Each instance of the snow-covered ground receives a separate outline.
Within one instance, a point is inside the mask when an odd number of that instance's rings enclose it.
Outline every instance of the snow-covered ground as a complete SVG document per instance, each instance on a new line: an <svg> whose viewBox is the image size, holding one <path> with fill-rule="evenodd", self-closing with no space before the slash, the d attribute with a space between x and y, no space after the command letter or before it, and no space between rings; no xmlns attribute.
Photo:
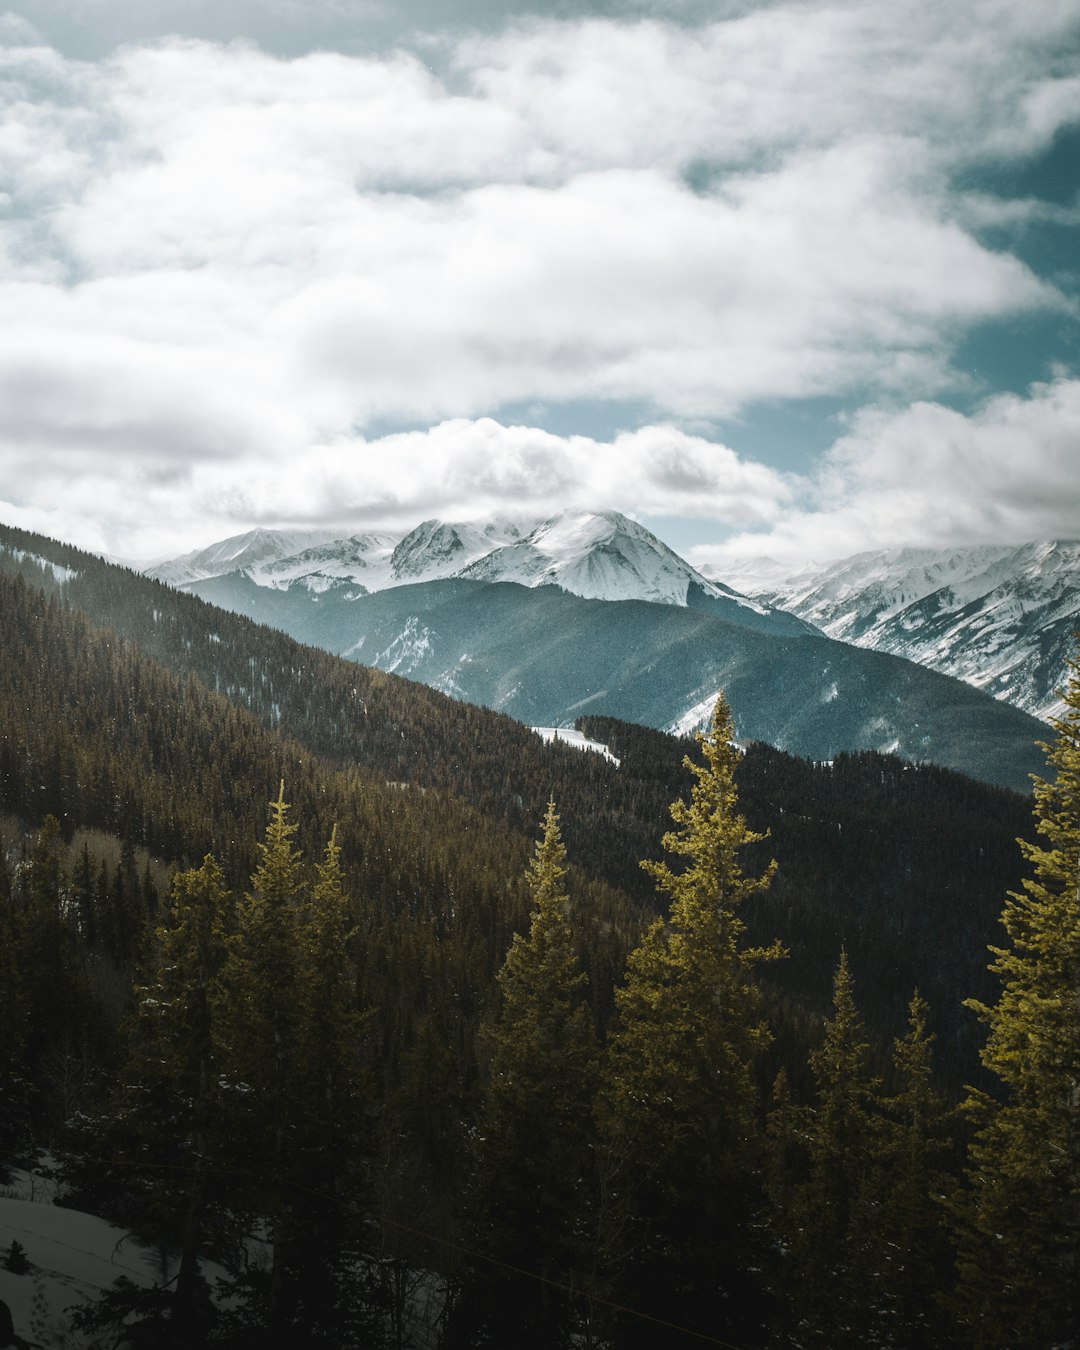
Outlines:
<svg viewBox="0 0 1080 1350"><path fill-rule="evenodd" d="M599 753L618 767L621 761L611 753L607 745L587 738L580 732L572 728L535 727L531 729L546 742L551 743L555 741L582 750Z"/></svg>
<svg viewBox="0 0 1080 1350"><path fill-rule="evenodd" d="M82 1350L90 1343L70 1326L70 1310L93 1299L123 1276L144 1287L163 1282L175 1274L175 1263L157 1249L143 1246L125 1231L93 1215L52 1204L52 1188L37 1175L17 1172L11 1185L0 1187L0 1297L11 1309L16 1334L45 1350ZM24 1274L14 1274L3 1266L14 1240L22 1246L31 1268ZM225 1273L221 1268L206 1266L203 1271L211 1280Z"/></svg>

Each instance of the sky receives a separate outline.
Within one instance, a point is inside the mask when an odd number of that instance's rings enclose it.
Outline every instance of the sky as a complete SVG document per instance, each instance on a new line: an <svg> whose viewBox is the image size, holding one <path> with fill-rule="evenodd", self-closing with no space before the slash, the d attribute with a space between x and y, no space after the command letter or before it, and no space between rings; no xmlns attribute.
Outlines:
<svg viewBox="0 0 1080 1350"><path fill-rule="evenodd" d="M6 0L0 0L0 520L127 558L161 559L255 527L407 528L428 517L543 516L567 507L623 510L700 565L766 554L794 565L879 547L968 545L1080 536L1080 3L1076 0L778 0L565 0L512 0Z"/></svg>

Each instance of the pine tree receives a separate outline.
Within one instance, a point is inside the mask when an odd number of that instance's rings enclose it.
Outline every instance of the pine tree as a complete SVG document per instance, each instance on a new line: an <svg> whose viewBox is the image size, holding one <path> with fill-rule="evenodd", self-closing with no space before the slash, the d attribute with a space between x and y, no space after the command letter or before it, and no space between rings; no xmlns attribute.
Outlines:
<svg viewBox="0 0 1080 1350"><path fill-rule="evenodd" d="M145 1237L176 1244L180 1263L169 1307L172 1344L190 1345L205 1328L210 1309L199 1276L198 1259L208 1245L220 1251L239 1240L228 1212L229 1189L219 1177L224 1133L212 1031L212 992L224 959L231 898L216 860L208 855L199 868L175 874L163 922L148 942L145 981L135 988L135 1005L126 1030L127 1049L110 1103L98 1116L80 1121L81 1150L67 1162L66 1181L92 1205L97 1191L100 1205L116 1208L115 1194L124 1196L117 1217Z"/></svg>
<svg viewBox="0 0 1080 1350"><path fill-rule="evenodd" d="M185 1347L203 1339L213 1318L207 1288L199 1275L198 1259L211 1244L219 1255L239 1239L228 1213L228 1188L219 1184L214 1107L216 1076L211 1058L209 994L222 959L229 899L218 864L208 855L201 868L175 874L161 928L143 935L145 944L140 983L133 988L115 1069L103 1078L97 1098L66 1121L62 1174L69 1202L114 1220L146 1240L168 1246L180 1255L176 1279L151 1290L136 1289L125 1278L77 1314L76 1325L95 1334L107 1329L115 1336L129 1315L140 1321L152 1320L161 1347ZM84 905L95 899L84 890L96 872L85 849L80 863Z"/></svg>
<svg viewBox="0 0 1080 1350"><path fill-rule="evenodd" d="M456 1320L456 1335L486 1335L492 1344L543 1347L567 1345L580 1311L565 1290L588 1264L592 1240L595 1162L591 1107L595 1089L595 1032L571 922L565 884L565 855L554 801L548 803L542 835L526 873L533 904L528 935L515 934L497 980L501 1008L487 1035L489 1074L482 1110L477 1186L476 1243L481 1251L526 1274L493 1278L488 1266L477 1271ZM466 1325L482 1304L481 1328Z"/></svg>
<svg viewBox="0 0 1080 1350"><path fill-rule="evenodd" d="M60 826L55 817L47 815L39 831L26 866L22 869L16 896L16 977L19 988L18 1003L23 1020L19 1032L29 1072L40 1077L46 1056L58 1058L80 1054L92 1026L85 979L76 943L77 925L68 902L70 883L64 868Z"/></svg>
<svg viewBox="0 0 1080 1350"><path fill-rule="evenodd" d="M220 1152L221 1110L218 1098L211 1009L212 992L223 965L232 901L217 861L208 854L200 868L175 875L165 924L154 935L148 984L138 989L130 1071L133 1117L150 1142L139 1153L144 1158L148 1148L165 1146L169 1156L160 1159L178 1170L155 1176L155 1226L160 1233L166 1213L179 1225L180 1264L177 1277L174 1318L182 1327L188 1325L196 1300L198 1257L204 1242L227 1231L221 1211L212 1204L209 1171ZM180 1183L175 1193L168 1183L173 1177Z"/></svg>
<svg viewBox="0 0 1080 1350"><path fill-rule="evenodd" d="M235 1172L249 1181L239 1192L250 1217L262 1216L267 1225L272 1256L267 1296L267 1316L274 1333L288 1325L292 1317L290 1267L296 1251L297 1236L291 1213L298 1197L292 1185L298 1143L302 1061L299 973L299 910L303 896L302 859L293 842L297 827L290 821L282 783L268 824L251 884L237 908L236 932L231 937L212 1009L216 1056L220 1064Z"/></svg>
<svg viewBox="0 0 1080 1350"><path fill-rule="evenodd" d="M877 1222L881 1262L877 1274L879 1319L878 1342L908 1350L944 1343L945 1328L942 1310L946 1272L952 1265L942 1198L945 1191L945 1163L950 1150L952 1117L933 1085L933 1035L927 1030L928 1006L916 990L910 1003L908 1031L895 1041L892 1062L898 1091L883 1100L882 1193Z"/></svg>
<svg viewBox="0 0 1080 1350"><path fill-rule="evenodd" d="M1071 661L1064 712L1052 721L1058 735L1048 751L1054 779L1035 781L1035 820L1044 843L1019 842L1033 873L1006 901L1002 918L1009 945L991 948L1002 991L995 1006L969 1002L990 1030L981 1060L1005 1088L1001 1101L970 1089L965 1107L975 1127L969 1155L967 1195L960 1201L959 1314L978 1350L995 1346L1036 1347L1075 1335L1080 1324L1080 664Z"/></svg>
<svg viewBox="0 0 1080 1350"><path fill-rule="evenodd" d="M304 1186L290 1204L295 1246L304 1251L303 1263L294 1260L293 1279L302 1282L295 1315L305 1325L312 1340L334 1345L349 1341L349 1334L369 1326L366 1295L356 1269L366 1220L369 1184L366 1172L373 1146L372 1082L363 1040L365 1016L359 1009L356 964L349 949L355 938L335 825L300 915L298 958L299 1061L295 1171Z"/></svg>
<svg viewBox="0 0 1080 1350"><path fill-rule="evenodd" d="M694 777L690 801L675 801L670 812L678 829L663 836L666 851L686 863L678 872L666 862L643 863L671 903L668 921L657 920L628 960L626 984L616 992L617 1018L598 1109L614 1171L609 1186L608 1222L618 1235L607 1240L624 1250L626 1298L641 1302L651 1281L657 1297L647 1311L665 1310L668 1319L714 1327L721 1308L730 1331L756 1312L757 1217L762 1201L754 1066L770 1039L752 973L757 964L784 955L779 943L765 949L744 947L740 905L771 884L775 863L756 876L743 873L742 852L765 837L752 831L738 812L734 773L737 761L731 714L722 696L716 703L710 732L698 736L704 762L684 761Z"/></svg>
<svg viewBox="0 0 1080 1350"><path fill-rule="evenodd" d="M247 1290L248 1313L262 1344L291 1345L300 1334L311 1346L347 1344L371 1331L365 1287L351 1264L364 1214L357 1179L367 1147L362 1107L355 978L347 953L348 921L336 834L331 839L313 886L298 848L282 783L248 891L241 902L212 1005L214 1046L221 1070L223 1119L229 1131L229 1165L236 1182L232 1194L237 1209L265 1227L272 1254L267 1281L253 1280Z"/></svg>
<svg viewBox="0 0 1080 1350"><path fill-rule="evenodd" d="M809 1055L817 1087L817 1104L806 1114L804 1128L809 1163L808 1176L793 1199L792 1212L795 1229L791 1243L796 1270L794 1322L800 1327L800 1339L828 1346L864 1346L874 1315L876 1289L878 1201L880 1195L878 1105L880 1082L869 1073L870 1048L856 1003L846 952L842 950L834 981L834 1013L825 1023L823 1043Z"/></svg>

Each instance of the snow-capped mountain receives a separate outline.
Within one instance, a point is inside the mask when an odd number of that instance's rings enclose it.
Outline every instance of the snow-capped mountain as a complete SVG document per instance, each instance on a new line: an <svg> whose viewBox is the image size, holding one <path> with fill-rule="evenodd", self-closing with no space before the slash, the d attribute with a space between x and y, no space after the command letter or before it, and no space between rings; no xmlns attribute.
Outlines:
<svg viewBox="0 0 1080 1350"><path fill-rule="evenodd" d="M318 545L327 543L334 538L334 532L322 530L281 531L269 529L256 529L188 553L146 569L146 574L174 586L181 587L196 581L277 561Z"/></svg>
<svg viewBox="0 0 1080 1350"><path fill-rule="evenodd" d="M426 520L402 537L372 531L329 541L323 538L288 552L298 535L259 531L153 568L149 574L187 588L214 578L242 577L262 587L319 597L335 587L348 586L355 596L394 587L452 578L489 582L510 582L531 588L550 585L587 599L636 600L723 612L737 622L787 632L810 632L806 623L705 577L642 526L617 512L564 511L538 524L501 519L466 522ZM219 603L225 603L221 586L216 588Z"/></svg>
<svg viewBox="0 0 1080 1350"><path fill-rule="evenodd" d="M525 526L500 518L485 522L445 522L434 519L423 522L404 537L393 551L390 578L385 585L406 584L462 575L464 571L491 553L520 540Z"/></svg>
<svg viewBox="0 0 1080 1350"><path fill-rule="evenodd" d="M279 590L287 589L295 583L300 583L313 593L321 593L337 582L356 583L366 591L380 589L390 573L397 536L385 532L369 531L355 534L344 539L336 538L285 556L241 568L257 584Z"/></svg>
<svg viewBox="0 0 1080 1350"><path fill-rule="evenodd" d="M512 582L531 587L551 583L583 598L611 600L640 599L656 603L686 606L691 586L697 586L709 597L732 599L764 614L765 608L738 595L729 588L709 581L642 526L615 511L599 512L564 512L542 523L524 538L491 552L456 574L474 580Z"/></svg>
<svg viewBox="0 0 1080 1350"><path fill-rule="evenodd" d="M763 601L796 613L836 639L902 656L961 679L1044 719L1061 711L1057 690L1065 683L1066 658L1075 650L1073 634L1080 626L1080 541L1045 541L1016 547L986 546L941 550L911 549L864 552L824 567L807 566L785 576L772 560L759 560L732 568L704 568L706 574L723 575Z"/></svg>
<svg viewBox="0 0 1080 1350"><path fill-rule="evenodd" d="M188 583L187 588L209 602L282 630L302 642L432 686L456 698L492 707L532 726L567 726L582 714L600 713L656 727L688 729L710 712L718 690L724 689L735 712L738 733L819 760L864 747L942 764L1023 789L1037 763L1038 724L1024 713L920 665L828 638L805 619L743 596L705 577L639 525L614 512L563 512L541 523L425 521L401 539L363 534L310 546L290 555Z"/></svg>

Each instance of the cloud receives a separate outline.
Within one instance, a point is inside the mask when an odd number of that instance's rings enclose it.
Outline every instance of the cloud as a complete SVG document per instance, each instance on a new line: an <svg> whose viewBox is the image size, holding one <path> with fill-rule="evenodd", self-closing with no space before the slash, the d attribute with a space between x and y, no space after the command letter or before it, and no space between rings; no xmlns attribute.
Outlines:
<svg viewBox="0 0 1080 1350"><path fill-rule="evenodd" d="M981 238L981 229L1030 210L957 189L957 172L1038 152L1074 114L1075 77L1057 56L1071 16L1058 0L1034 0L1022 9L999 0L900 0L886 8L844 3L752 6L703 23L676 4L681 21L525 18L484 34L452 32L380 53L273 56L248 41L136 41L97 61L73 60L46 46L18 19L0 30L0 149L0 480L21 510L55 492L98 504L95 481L114 484L128 514L237 518L301 499L309 516L325 511L320 482L354 489L349 501L394 512L428 499L518 501L535 463L549 488L640 511L727 511L730 498L752 523L771 523L791 484L666 427L733 417L763 401L829 396L868 401L932 399L964 382L950 362L958 336L976 323L1064 309L1066 300L1018 259ZM484 415L536 402L644 407L641 440L598 442L497 426ZM394 443L397 476L357 468L376 455L373 426L433 424L419 441ZM352 13L352 0L317 6L320 23ZM613 464L631 464L624 492Z"/></svg>
<svg viewBox="0 0 1080 1350"><path fill-rule="evenodd" d="M690 551L694 562L718 564L745 556L769 556L796 564L807 559L824 560L875 548L1024 542L1052 538L1076 538L1080 532L1080 379L1063 378L1033 387L1028 396L997 395L969 416L935 403L920 402L899 411L864 410L850 431L831 448L816 476L800 485L801 501L770 531L742 531L721 545L705 545Z"/></svg>
<svg viewBox="0 0 1080 1350"><path fill-rule="evenodd" d="M0 517L128 557L162 557L258 524L328 526L347 534L367 524L408 529L429 515L462 519L497 513L530 520L570 507L618 509L633 516L659 514L700 517L735 525L776 523L795 500L797 478L742 459L730 448L669 426L647 426L605 441L579 436L558 436L535 427L503 425L491 419L454 419L425 430L374 438L342 438L277 461L271 469L256 450L225 465L211 458L181 463L171 456L95 456L93 520L84 522L90 481L83 451L57 452L43 459L28 450L23 470L41 475L33 501L21 501L0 490Z"/></svg>

